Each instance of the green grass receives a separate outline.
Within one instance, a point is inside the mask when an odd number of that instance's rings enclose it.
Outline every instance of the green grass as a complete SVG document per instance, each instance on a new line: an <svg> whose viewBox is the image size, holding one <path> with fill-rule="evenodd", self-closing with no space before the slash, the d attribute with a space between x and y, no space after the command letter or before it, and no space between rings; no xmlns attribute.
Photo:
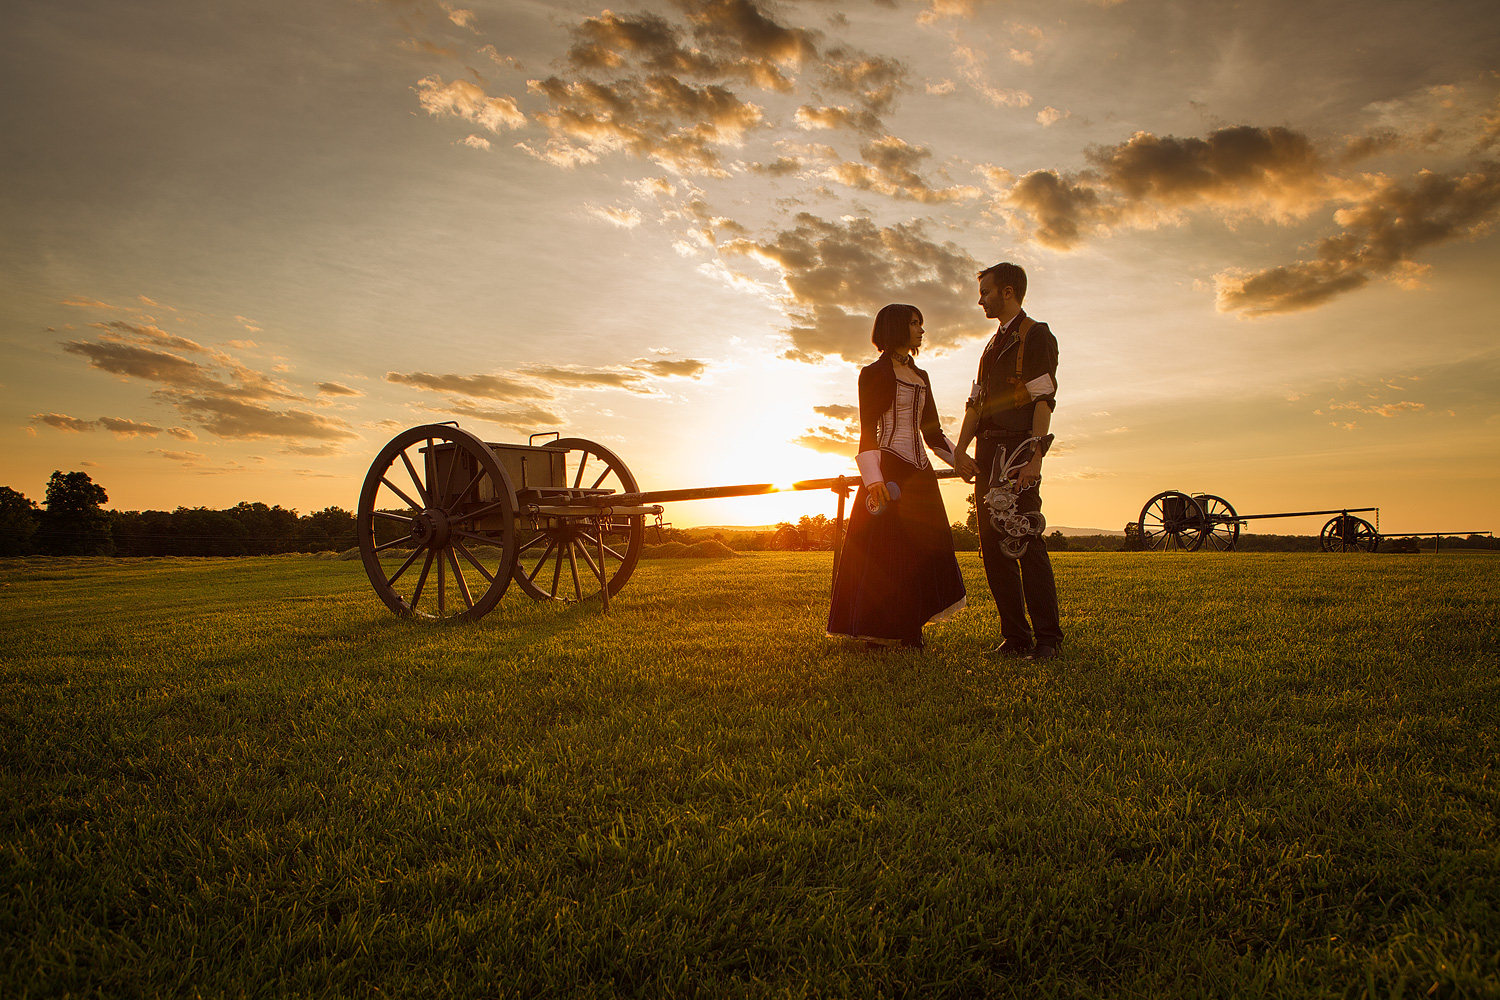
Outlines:
<svg viewBox="0 0 1500 1000"><path fill-rule="evenodd" d="M871 653L824 638L829 554L760 554L716 561L646 560L604 618L596 608L535 605L516 590L483 622L446 628L398 620L377 602L358 563L283 557L236 560L5 560L0 572L0 996L964 996L1500 996L1500 681L1500 560L1478 556L1056 553L1067 640L1064 657L1042 665L985 658L1000 636L976 557L961 555L974 608L928 632L928 653Z"/></svg>

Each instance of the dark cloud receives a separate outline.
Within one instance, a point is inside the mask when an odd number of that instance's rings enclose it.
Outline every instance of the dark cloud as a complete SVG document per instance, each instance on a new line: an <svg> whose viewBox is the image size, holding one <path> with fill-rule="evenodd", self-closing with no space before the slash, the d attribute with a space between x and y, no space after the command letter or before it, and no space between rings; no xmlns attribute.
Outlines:
<svg viewBox="0 0 1500 1000"><path fill-rule="evenodd" d="M525 368L523 373L543 381L567 388L578 389L621 389L632 392L649 393L651 389L646 376L639 372L627 370L587 369L574 366L550 367L538 367Z"/></svg>
<svg viewBox="0 0 1500 1000"><path fill-rule="evenodd" d="M63 343L63 351L87 358L91 367L114 375L155 383L154 395L217 436L228 438L263 438L345 440L357 437L346 422L337 418L318 416L299 409L275 410L267 402L305 400L275 379L249 367L223 351L210 351L149 324L115 322L95 325L105 331L98 342L70 341ZM93 423L121 437L152 436L165 432L183 441L197 441L196 433L185 427L164 428L123 418L103 417ZM181 350L208 354L204 363L157 348L165 344Z"/></svg>
<svg viewBox="0 0 1500 1000"><path fill-rule="evenodd" d="M117 375L159 383L169 395L176 393L199 393L239 399L274 399L297 400L302 398L265 374L249 368L227 355L216 354L214 360L228 369L233 381L222 380L209 366L170 353L135 344L108 340L99 342L68 341L62 345L64 351L86 357L94 368Z"/></svg>
<svg viewBox="0 0 1500 1000"><path fill-rule="evenodd" d="M739 239L724 243L720 252L762 259L779 267L787 290L786 308L792 323L784 331L793 341L787 357L810 362L831 354L852 361L868 358L873 350L869 340L874 315L884 305L894 301L910 302L924 312L930 346L953 347L963 339L988 332L971 300L979 263L954 243L930 240L921 221L882 227L865 218L829 221L807 213L797 215L794 227L763 240Z"/></svg>
<svg viewBox="0 0 1500 1000"><path fill-rule="evenodd" d="M226 385L213 376L210 370L203 365L176 355L137 345L114 341L108 342L90 342L70 341L63 344L64 351L88 358L91 367L113 374L161 383L172 388L193 391L208 389L228 389Z"/></svg>
<svg viewBox="0 0 1500 1000"><path fill-rule="evenodd" d="M232 439L281 438L295 440L308 439L340 441L358 438L347 422L339 418L324 416L300 409L275 410L255 402L219 396L187 396L173 400L176 406L216 436Z"/></svg>
<svg viewBox="0 0 1500 1000"><path fill-rule="evenodd" d="M152 324L139 324L119 320L111 322L89 324L94 328L106 331L105 339L118 342L142 344L153 344L159 347L196 353L206 353L207 349L192 340L169 333Z"/></svg>
<svg viewBox="0 0 1500 1000"><path fill-rule="evenodd" d="M560 427L564 422L563 418L546 408L534 405L502 410L472 406L465 403L450 401L448 405L441 407L428 407L430 411L481 420L518 430L530 430L537 427Z"/></svg>
<svg viewBox="0 0 1500 1000"><path fill-rule="evenodd" d="M641 359L635 363L648 373L661 377L673 377L698 378L703 374L707 367L703 361L692 359L666 360L654 360Z"/></svg>
<svg viewBox="0 0 1500 1000"><path fill-rule="evenodd" d="M546 388L532 382L520 381L502 376L484 375L438 374L422 372L405 374L388 371L384 378L387 382L435 391L454 393L472 397L498 400L550 398L551 394Z"/></svg>
<svg viewBox="0 0 1500 1000"><path fill-rule="evenodd" d="M1127 225L1153 225L1183 210L1207 205L1234 214L1254 214L1284 221L1305 216L1325 204L1332 187L1326 164L1306 135L1281 127L1236 126L1215 131L1204 138L1159 137L1142 131L1121 145L1091 148L1085 155L1091 167L1074 174L1048 170L1033 171L1020 178L1008 193L1007 202L1029 220L1037 241L1059 249L1072 249L1089 234Z"/></svg>
<svg viewBox="0 0 1500 1000"><path fill-rule="evenodd" d="M829 129L844 129L865 133L878 133L883 130L883 123L879 115L867 109L854 109L843 105L814 107L810 105L804 105L795 112L794 118L798 125L806 130Z"/></svg>
<svg viewBox="0 0 1500 1000"><path fill-rule="evenodd" d="M753 0L683 0L682 5L694 27L694 36L704 45L718 51L728 52L769 67L797 69L818 56L817 33L806 29L789 27L769 18Z"/></svg>
<svg viewBox="0 0 1500 1000"><path fill-rule="evenodd" d="M927 204L945 203L976 198L982 193L978 188L970 186L933 187L916 169L932 154L927 148L911 145L893 136L886 136L861 147L862 163L845 162L829 169L825 176L854 189L871 191L901 200L915 201Z"/></svg>
<svg viewBox="0 0 1500 1000"><path fill-rule="evenodd" d="M716 84L695 87L667 74L655 74L647 77L626 79L607 84L584 81L566 82L556 77L528 82L532 92L548 98L552 111L536 115L551 135L543 149L522 145L533 154L562 166L594 162L607 153L620 152L652 161L677 174L727 175L719 150L721 144L739 145L745 133L762 123L762 109L739 99L733 92Z"/></svg>
<svg viewBox="0 0 1500 1000"><path fill-rule="evenodd" d="M857 99L871 112L882 113L890 109L899 92L910 88L906 67L900 61L883 56L877 56L842 46L824 51L819 61L819 79L828 90L850 94Z"/></svg>
<svg viewBox="0 0 1500 1000"><path fill-rule="evenodd" d="M814 412L833 422L809 428L807 432L795 439L793 443L820 452L848 456L853 455L859 444L858 407L847 403L813 407Z"/></svg>
<svg viewBox="0 0 1500 1000"><path fill-rule="evenodd" d="M31 416L30 423L42 423L64 432L75 433L95 430L96 424L92 421L84 420L63 414L55 413L39 413Z"/></svg>
<svg viewBox="0 0 1500 1000"><path fill-rule="evenodd" d="M361 391L337 382L328 381L315 383L320 394L334 396L351 396L356 397L365 395Z"/></svg>
<svg viewBox="0 0 1500 1000"><path fill-rule="evenodd" d="M189 465L205 460L208 456L202 453L187 451L178 451L162 449L152 449L146 453L159 455L169 460Z"/></svg>
<svg viewBox="0 0 1500 1000"><path fill-rule="evenodd" d="M1228 272L1217 276L1219 309L1255 315L1287 312L1314 307L1383 276L1412 281L1423 271L1413 258L1428 247L1460 239L1473 239L1488 233L1500 217L1500 164L1490 162L1471 172L1450 174L1423 172L1407 183L1386 180L1351 207L1336 214L1344 232L1318 241L1316 258L1245 274Z"/></svg>
<svg viewBox="0 0 1500 1000"><path fill-rule="evenodd" d="M146 423L140 423L124 418L100 417L97 422L100 427L122 438L133 438L140 435L153 436L163 432L164 428L159 427Z"/></svg>
<svg viewBox="0 0 1500 1000"><path fill-rule="evenodd" d="M123 418L103 417L90 421L58 413L40 413L33 415L30 419L32 423L42 423L63 431L73 433L104 429L122 438L133 438L139 436L155 436L163 432L164 428ZM172 429L169 433L178 436L179 429Z"/></svg>
<svg viewBox="0 0 1500 1000"><path fill-rule="evenodd" d="M802 160L786 156L780 156L770 163L753 162L749 165L749 169L757 173L775 177L786 176L798 173L803 167Z"/></svg>

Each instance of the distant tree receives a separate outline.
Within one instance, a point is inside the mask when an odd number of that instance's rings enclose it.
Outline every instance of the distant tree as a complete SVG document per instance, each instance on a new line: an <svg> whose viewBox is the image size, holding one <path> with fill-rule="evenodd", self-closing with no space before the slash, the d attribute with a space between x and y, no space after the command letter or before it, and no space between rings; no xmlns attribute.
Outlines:
<svg viewBox="0 0 1500 1000"><path fill-rule="evenodd" d="M1067 537L1063 535L1060 530L1053 530L1055 531L1045 537L1045 542L1046 548L1050 551L1063 551L1068 549L1069 545Z"/></svg>
<svg viewBox="0 0 1500 1000"><path fill-rule="evenodd" d="M246 528L227 511L179 507L172 515L172 530L171 555L237 556L246 554Z"/></svg>
<svg viewBox="0 0 1500 1000"><path fill-rule="evenodd" d="M296 550L298 542L299 519L296 511L283 508L278 505L272 508L261 502L242 502L224 512L244 528L242 539L248 554L257 555L281 553Z"/></svg>
<svg viewBox="0 0 1500 1000"><path fill-rule="evenodd" d="M12 556L29 554L32 550L33 538L39 527L40 513L37 504L19 492L9 487L0 487L0 556Z"/></svg>
<svg viewBox="0 0 1500 1000"><path fill-rule="evenodd" d="M979 537L977 531L964 524L955 523L950 526L955 551L979 551Z"/></svg>
<svg viewBox="0 0 1500 1000"><path fill-rule="evenodd" d="M350 512L334 505L299 519L297 550L306 552L332 550L341 551L354 547L357 543L355 516Z"/></svg>
<svg viewBox="0 0 1500 1000"><path fill-rule="evenodd" d="M169 545L173 535L171 511L114 511L112 517L112 533L117 555L128 557L140 557L159 556L169 554Z"/></svg>
<svg viewBox="0 0 1500 1000"><path fill-rule="evenodd" d="M37 537L37 545L42 551L52 555L107 555L113 552L110 514L101 508L108 499L106 491L83 472L64 473L54 470L46 489L46 503Z"/></svg>
<svg viewBox="0 0 1500 1000"><path fill-rule="evenodd" d="M1135 522L1127 522L1124 527L1124 541L1122 549L1126 551L1138 551L1143 549L1144 544L1139 524Z"/></svg>

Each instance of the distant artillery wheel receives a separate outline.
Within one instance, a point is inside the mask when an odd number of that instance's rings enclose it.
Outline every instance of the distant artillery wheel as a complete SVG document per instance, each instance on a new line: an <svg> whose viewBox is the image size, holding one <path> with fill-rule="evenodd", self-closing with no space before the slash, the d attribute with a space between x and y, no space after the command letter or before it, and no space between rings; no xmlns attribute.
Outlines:
<svg viewBox="0 0 1500 1000"><path fill-rule="evenodd" d="M630 578L638 562L644 539L644 518L639 514L627 517L599 518L580 516L537 516L535 530L522 523L522 538L514 570L514 581L534 600L577 602L599 595L602 580L608 580L608 595L615 596ZM573 490L622 494L640 492L636 480L620 458L601 445L579 438L564 438L544 446L548 452L564 451L562 485Z"/></svg>
<svg viewBox="0 0 1500 1000"><path fill-rule="evenodd" d="M1232 551L1237 543L1240 532L1240 523L1237 519L1236 512L1226 499L1210 494L1196 494L1193 498L1197 500L1205 515L1206 529L1203 534L1200 547L1213 551Z"/></svg>
<svg viewBox="0 0 1500 1000"><path fill-rule="evenodd" d="M1179 491L1165 491L1150 499L1143 508L1139 520L1142 548L1146 550L1163 550L1174 549L1194 551L1201 545L1206 523L1203 511L1197 500Z"/></svg>
<svg viewBox="0 0 1500 1000"><path fill-rule="evenodd" d="M488 446L477 437L454 426L434 424L411 428L392 439L377 456L365 478L357 514L357 534L363 565L379 598L397 614L448 621L478 619L496 606L509 586L516 559L515 522L516 498L508 475Z"/></svg>
<svg viewBox="0 0 1500 1000"><path fill-rule="evenodd" d="M1354 551L1375 552L1381 539L1374 526L1364 519L1348 515L1338 515L1328 521L1321 531L1321 550L1343 552Z"/></svg>

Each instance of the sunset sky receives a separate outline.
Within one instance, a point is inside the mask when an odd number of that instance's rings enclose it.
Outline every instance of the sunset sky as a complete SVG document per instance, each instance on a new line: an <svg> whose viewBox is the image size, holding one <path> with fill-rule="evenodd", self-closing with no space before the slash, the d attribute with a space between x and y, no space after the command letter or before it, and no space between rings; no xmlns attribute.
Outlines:
<svg viewBox="0 0 1500 1000"><path fill-rule="evenodd" d="M1435 3L1139 0L681 0L604 5L566 0L192 0L8 0L0 10L0 337L0 482L40 501L52 470L86 470L121 510L263 503L352 509L372 457L400 428L450 419L494 442L555 430L614 448L648 490L830 476L854 469L856 380L879 306L909 301L926 314L925 366L952 435L991 324L976 305L975 271L1003 259L1026 266L1029 314L1050 324L1060 343L1057 446L1043 473L1049 524L1120 529L1161 489L1216 492L1244 513L1378 505L1382 532L1500 530L1500 8L1491 0ZM674 524L761 524L834 509L828 492L672 505ZM1260 522L1254 530L1316 533L1316 520ZM952 518L965 513L958 486L945 489Z"/></svg>

